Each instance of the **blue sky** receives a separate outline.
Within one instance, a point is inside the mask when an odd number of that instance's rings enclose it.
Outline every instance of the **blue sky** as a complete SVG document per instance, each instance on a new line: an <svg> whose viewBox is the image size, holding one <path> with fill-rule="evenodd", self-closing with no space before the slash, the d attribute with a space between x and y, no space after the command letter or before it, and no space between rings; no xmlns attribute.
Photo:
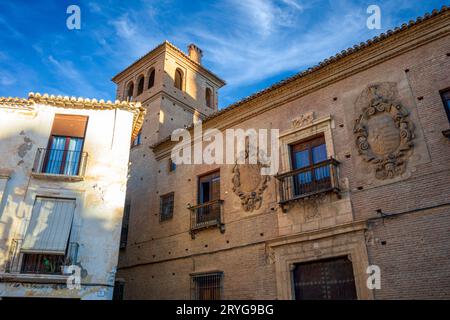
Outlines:
<svg viewBox="0 0 450 320"><path fill-rule="evenodd" d="M30 91L43 93L80 96L94 98L115 99L115 86L110 80L113 76L141 56L166 39L185 51L190 42L196 43L204 52L203 64L225 80L227 84L220 92L219 105L223 107L311 66L332 55L407 21L448 3L435 0L419 1L403 0L363 1L335 0L331 1L299 0L238 0L210 1L160 0L156 1L132 0L105 0L101 1L63 0L7 1L1 0L0 8L0 96L26 97ZM66 26L66 9L71 3L81 7L81 30L68 30ZM381 30L370 30L366 27L367 7L372 4L378 5L382 10Z"/></svg>

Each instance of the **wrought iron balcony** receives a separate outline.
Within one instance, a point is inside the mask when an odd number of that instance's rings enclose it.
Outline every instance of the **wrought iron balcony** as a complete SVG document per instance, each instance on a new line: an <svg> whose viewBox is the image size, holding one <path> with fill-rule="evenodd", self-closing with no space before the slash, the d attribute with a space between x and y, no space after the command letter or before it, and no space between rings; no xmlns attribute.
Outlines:
<svg viewBox="0 0 450 320"><path fill-rule="evenodd" d="M325 161L309 166L287 172L276 176L279 183L280 204L283 205L291 201L295 201L316 195L329 192L339 192L338 177L337 169L339 162L332 158Z"/></svg>
<svg viewBox="0 0 450 320"><path fill-rule="evenodd" d="M6 265L5 272L12 274L33 274L40 275L44 274L61 275L65 275L65 267L72 265L77 263L79 244L75 242L70 242L65 255L56 255L40 253L25 253L20 250L22 242L22 239L14 239L10 248L9 255Z"/></svg>
<svg viewBox="0 0 450 320"><path fill-rule="evenodd" d="M32 171L34 176L41 176L64 177L68 178L81 179L84 177L86 168L88 154L86 152L78 151L39 148L37 151L36 157Z"/></svg>
<svg viewBox="0 0 450 320"><path fill-rule="evenodd" d="M214 200L209 202L189 207L189 209L191 212L191 235L194 239L195 235L195 232L202 229L213 227L219 227L222 233L225 231L223 220L223 200Z"/></svg>

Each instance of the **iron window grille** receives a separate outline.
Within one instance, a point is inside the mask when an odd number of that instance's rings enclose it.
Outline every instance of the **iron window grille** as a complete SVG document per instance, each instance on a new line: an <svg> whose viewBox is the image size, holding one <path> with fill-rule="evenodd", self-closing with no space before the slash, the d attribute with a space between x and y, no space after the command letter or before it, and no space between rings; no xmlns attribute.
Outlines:
<svg viewBox="0 0 450 320"><path fill-rule="evenodd" d="M214 272L212 273L208 273L193 275L191 277L191 300L221 300L223 293L223 272Z"/></svg>

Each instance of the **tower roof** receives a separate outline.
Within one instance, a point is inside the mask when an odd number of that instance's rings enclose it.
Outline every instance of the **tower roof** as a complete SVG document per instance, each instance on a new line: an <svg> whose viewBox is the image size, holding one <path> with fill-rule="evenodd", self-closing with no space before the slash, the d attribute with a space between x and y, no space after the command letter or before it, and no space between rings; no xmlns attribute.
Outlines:
<svg viewBox="0 0 450 320"><path fill-rule="evenodd" d="M146 54L135 61L123 70L121 71L112 78L113 82L117 83L121 77L124 74L135 66L144 61L148 58L155 55L161 51L165 49L171 50L177 54L180 55L187 61L204 73L215 80L221 87L227 83L211 71L195 61L191 59L188 55L171 43L166 40L154 48Z"/></svg>

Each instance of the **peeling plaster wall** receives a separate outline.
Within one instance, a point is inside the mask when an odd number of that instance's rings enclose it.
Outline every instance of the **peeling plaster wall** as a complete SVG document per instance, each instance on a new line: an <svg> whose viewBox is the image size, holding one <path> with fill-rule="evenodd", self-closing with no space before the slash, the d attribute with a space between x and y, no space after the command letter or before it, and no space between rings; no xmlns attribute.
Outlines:
<svg viewBox="0 0 450 320"><path fill-rule="evenodd" d="M34 296L94 299L111 299L116 269L128 170L129 153L133 116L131 112L116 109L112 110L68 109L42 105L38 105L28 109L1 107L0 112L0 247L0 296ZM30 217L36 196L72 198L76 200L76 207L70 242L77 242L79 246L77 262L82 269L82 290L68 290L65 284L46 284L45 277L32 284L27 284L11 280L5 283L4 274L12 239L23 239ZM38 147L46 149L55 113L89 116L83 151L88 153L86 173L83 181L72 181L57 179L39 178L32 175L32 169Z"/></svg>

